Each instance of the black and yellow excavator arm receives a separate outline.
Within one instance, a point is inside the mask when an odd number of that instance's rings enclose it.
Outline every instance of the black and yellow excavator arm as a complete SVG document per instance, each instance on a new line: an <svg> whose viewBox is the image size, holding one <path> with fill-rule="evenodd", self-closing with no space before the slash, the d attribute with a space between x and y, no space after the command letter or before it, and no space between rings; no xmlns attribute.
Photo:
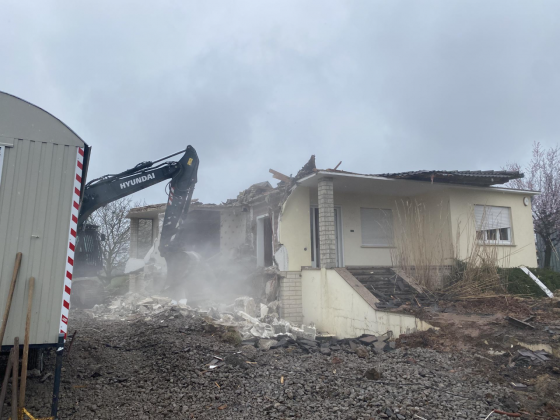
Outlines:
<svg viewBox="0 0 560 420"><path fill-rule="evenodd" d="M160 253L166 260L168 264L168 272L176 273L182 269L176 265L184 254L182 249L186 239L185 221L187 216L197 178L199 160L195 149L189 145L186 150L178 152L155 161L142 162L134 167L121 173L103 176L87 183L83 191L78 220L78 236L85 228L87 218L96 210L109 203L166 180L170 180L168 201L162 231L160 235ZM177 161L162 161L182 153L185 154Z"/></svg>

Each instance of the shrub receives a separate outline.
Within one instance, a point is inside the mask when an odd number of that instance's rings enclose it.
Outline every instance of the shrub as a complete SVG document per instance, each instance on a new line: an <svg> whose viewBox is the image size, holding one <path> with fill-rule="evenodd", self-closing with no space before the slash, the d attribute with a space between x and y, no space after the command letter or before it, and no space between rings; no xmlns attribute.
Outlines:
<svg viewBox="0 0 560 420"><path fill-rule="evenodd" d="M519 268L508 268L506 269L500 269L500 274L504 280L508 293L520 295L527 295L535 297L546 297L546 295L538 285L526 274ZM560 273L548 269L534 268L528 269L536 276L553 292L556 290L560 289Z"/></svg>

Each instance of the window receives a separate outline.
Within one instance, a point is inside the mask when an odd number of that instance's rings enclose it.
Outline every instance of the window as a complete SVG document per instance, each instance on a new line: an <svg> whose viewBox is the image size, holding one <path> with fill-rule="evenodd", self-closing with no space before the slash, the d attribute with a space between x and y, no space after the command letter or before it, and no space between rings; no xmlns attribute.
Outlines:
<svg viewBox="0 0 560 420"><path fill-rule="evenodd" d="M361 223L362 245L367 246L393 246L393 219L392 210L387 209L361 208Z"/></svg>
<svg viewBox="0 0 560 420"><path fill-rule="evenodd" d="M512 244L511 219L510 207L501 207L491 206L475 205L475 218L477 234L477 239L481 241L499 244Z"/></svg>

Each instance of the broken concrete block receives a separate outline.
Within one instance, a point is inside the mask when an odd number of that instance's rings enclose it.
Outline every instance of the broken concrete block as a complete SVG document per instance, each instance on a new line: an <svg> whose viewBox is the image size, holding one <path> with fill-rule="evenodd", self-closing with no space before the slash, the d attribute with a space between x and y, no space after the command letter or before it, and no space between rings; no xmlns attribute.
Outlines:
<svg viewBox="0 0 560 420"><path fill-rule="evenodd" d="M246 313L253 317L256 316L256 305L253 299L249 297L245 296L235 299L234 304L234 309L236 312L241 311Z"/></svg>
<svg viewBox="0 0 560 420"><path fill-rule="evenodd" d="M271 346L277 344L278 342L278 341L270 339L260 339L258 343L259 348L265 350L269 350Z"/></svg>
<svg viewBox="0 0 560 420"><path fill-rule="evenodd" d="M386 350L384 350L387 343L383 341L377 341L373 343L373 345L377 353L380 354L384 352Z"/></svg>
<svg viewBox="0 0 560 420"><path fill-rule="evenodd" d="M262 323L258 323L260 324L255 325L250 331L252 335L263 338L269 338L273 336L274 334L274 330L271 325Z"/></svg>
<svg viewBox="0 0 560 420"><path fill-rule="evenodd" d="M283 334L288 333L287 325L278 323L277 324L273 324L273 327L275 334Z"/></svg>
<svg viewBox="0 0 560 420"><path fill-rule="evenodd" d="M275 313L271 313L273 314L267 314L265 317L261 318L262 322L273 325L277 323L278 321L278 315Z"/></svg>
<svg viewBox="0 0 560 420"><path fill-rule="evenodd" d="M356 355L361 358L367 358L369 355L367 349L363 346L359 345L355 350Z"/></svg>
<svg viewBox="0 0 560 420"><path fill-rule="evenodd" d="M144 299L139 301L138 304L139 305L154 305L152 304L157 303L153 300L155 299L150 298L146 298Z"/></svg>
<svg viewBox="0 0 560 420"><path fill-rule="evenodd" d="M277 283L276 278L273 278L266 283L265 288L265 293L267 301L271 301L275 299L276 299L277 289Z"/></svg>
<svg viewBox="0 0 560 420"><path fill-rule="evenodd" d="M271 313L278 313L278 310L279 302L276 300L271 302L267 305L269 309L270 314Z"/></svg>
<svg viewBox="0 0 560 420"><path fill-rule="evenodd" d="M244 319L252 324L256 324L254 325L260 324L260 321L252 316L242 311L237 312L237 316L238 315Z"/></svg>
<svg viewBox="0 0 560 420"><path fill-rule="evenodd" d="M303 337L309 340L315 340L316 336L316 328L313 326L307 326L303 325Z"/></svg>
<svg viewBox="0 0 560 420"><path fill-rule="evenodd" d="M180 299L178 302L179 306L181 306L186 307L187 305L187 299Z"/></svg>
<svg viewBox="0 0 560 420"><path fill-rule="evenodd" d="M260 317L263 318L267 315L269 310L268 306L261 303L260 306Z"/></svg>
<svg viewBox="0 0 560 420"><path fill-rule="evenodd" d="M372 335L370 335L363 337L359 338L359 341L366 346L378 341L378 339L376 336Z"/></svg>
<svg viewBox="0 0 560 420"><path fill-rule="evenodd" d="M221 319L221 315L219 311L216 308L212 307L208 310L208 311L207 315L217 320Z"/></svg>

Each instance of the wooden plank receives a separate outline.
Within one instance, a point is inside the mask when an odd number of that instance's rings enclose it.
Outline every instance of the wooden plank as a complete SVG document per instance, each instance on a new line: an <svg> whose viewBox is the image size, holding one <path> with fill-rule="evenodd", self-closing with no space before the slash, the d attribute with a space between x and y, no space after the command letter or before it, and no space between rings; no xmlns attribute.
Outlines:
<svg viewBox="0 0 560 420"><path fill-rule="evenodd" d="M22 361L21 379L20 390L19 402L21 411L25 406L25 400L26 384L27 372L29 349L29 337L31 320L32 304L34 289L35 282L35 278L31 277L29 280L28 298L26 323L23 354Z"/></svg>
<svg viewBox="0 0 560 420"><path fill-rule="evenodd" d="M287 176L279 172L272 169L269 169L269 171L272 175L273 173L273 178L283 181L287 183L291 181L290 177Z"/></svg>
<svg viewBox="0 0 560 420"><path fill-rule="evenodd" d="M520 266L519 268L533 280L545 293L548 297L553 298L554 296L552 292L526 267L524 266Z"/></svg>

